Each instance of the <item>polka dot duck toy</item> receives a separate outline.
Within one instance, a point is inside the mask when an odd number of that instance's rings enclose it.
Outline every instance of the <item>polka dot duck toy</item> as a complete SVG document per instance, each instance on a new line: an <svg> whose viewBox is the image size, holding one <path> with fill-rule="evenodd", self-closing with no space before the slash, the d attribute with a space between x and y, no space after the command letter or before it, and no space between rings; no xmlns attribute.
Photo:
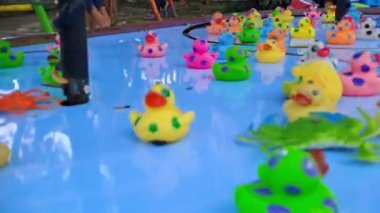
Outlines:
<svg viewBox="0 0 380 213"><path fill-rule="evenodd" d="M316 36L315 30L312 25L310 19L306 17L304 17L299 21L298 26L299 27L291 27L290 30L290 34L292 38L290 44L290 46L294 47L297 46L304 46L306 47L310 45L315 39L315 34Z"/></svg>
<svg viewBox="0 0 380 213"><path fill-rule="evenodd" d="M285 55L285 53L280 47L280 45L278 45L276 40L275 40L270 39L265 42L260 43L257 45L256 58L258 62L263 63L277 63L284 59Z"/></svg>
<svg viewBox="0 0 380 213"><path fill-rule="evenodd" d="M257 43L259 40L261 35L261 31L259 29L255 24L254 20L248 18L244 25L243 30L243 31L237 34L238 37L240 42L245 43Z"/></svg>
<svg viewBox="0 0 380 213"><path fill-rule="evenodd" d="M380 40L380 27L377 27L377 25L376 21L370 18L366 18L366 20L362 23L361 23L360 27L361 28L356 31L356 37L359 39L376 40Z"/></svg>
<svg viewBox="0 0 380 213"><path fill-rule="evenodd" d="M143 57L150 58L154 58L163 57L166 53L167 47L168 49L168 44L160 44L159 38L158 38L157 34L152 31L148 31L148 32L145 37L145 43L142 45L138 45L137 48L139 52L139 54Z"/></svg>
<svg viewBox="0 0 380 213"><path fill-rule="evenodd" d="M241 21L238 15L236 14L235 14L231 16L228 21L228 32L233 33L238 33L242 31L241 23L240 23Z"/></svg>
<svg viewBox="0 0 380 213"><path fill-rule="evenodd" d="M276 28L275 27L273 20L269 18L267 18L263 20L263 27L261 29L261 36L263 37L267 37L271 31L272 31Z"/></svg>
<svg viewBox="0 0 380 213"><path fill-rule="evenodd" d="M307 63L311 61L323 61L329 64L335 68L337 67L338 63L338 59L332 56L329 46L328 48L323 41L315 41L307 48L306 52L301 58L298 64L302 64Z"/></svg>
<svg viewBox="0 0 380 213"><path fill-rule="evenodd" d="M157 145L162 145L178 141L186 136L195 117L195 113L193 111L182 113L175 105L175 96L173 91L167 86L160 83L158 83L151 87L150 91L146 94L144 104L146 111L145 113L135 112L137 111L131 111L129 117L134 131L136 135L140 140Z"/></svg>
<svg viewBox="0 0 380 213"><path fill-rule="evenodd" d="M232 46L234 47L229 48L226 53L227 63L219 64L220 63L215 63L212 68L214 76L217 80L226 81L240 81L248 79L251 75L252 71L252 67L251 66L246 60L248 53L246 50L244 50L237 46Z"/></svg>
<svg viewBox="0 0 380 213"><path fill-rule="evenodd" d="M375 72L380 63L380 61L376 61L372 59L370 52L365 51L361 52L355 54L352 59L350 68L341 71L340 77L342 81L343 85L343 96L371 96L376 95L380 93L380 75Z"/></svg>
<svg viewBox="0 0 380 213"><path fill-rule="evenodd" d="M332 5L328 7L325 14L322 15L323 24L324 23L334 23L335 21L336 6L334 5Z"/></svg>
<svg viewBox="0 0 380 213"><path fill-rule="evenodd" d="M340 45L352 45L354 44L356 39L354 22L349 18L345 18L340 21L332 30L328 31L327 32L327 41L329 44Z"/></svg>
<svg viewBox="0 0 380 213"><path fill-rule="evenodd" d="M22 65L24 61L24 54L23 52L11 53L11 50L10 43L7 41L0 39L0 68L13 68L17 67L22 66Z"/></svg>
<svg viewBox="0 0 380 213"><path fill-rule="evenodd" d="M337 213L338 209L335 196L331 190L323 183L321 174L318 168L317 163L309 153L298 150L282 150L271 155L267 163L261 165L258 169L258 180L249 184L238 186L235 192L235 200L240 213L303 213L310 212Z"/></svg>
<svg viewBox="0 0 380 213"><path fill-rule="evenodd" d="M205 40L200 39L196 39L193 43L193 51L194 52L185 54L184 57L188 68L199 69L210 69L216 60L218 58L219 54L214 52L209 52L209 43Z"/></svg>
<svg viewBox="0 0 380 213"><path fill-rule="evenodd" d="M218 54L218 61L226 61L226 51L234 45L235 37L233 34L226 32L225 32L221 34L220 35L218 38L218 44L212 46L211 49L212 52L217 52Z"/></svg>
<svg viewBox="0 0 380 213"><path fill-rule="evenodd" d="M218 35L227 29L226 22L224 18L222 13L220 12L215 12L212 17L212 19L209 26L207 28L208 33L212 35Z"/></svg>

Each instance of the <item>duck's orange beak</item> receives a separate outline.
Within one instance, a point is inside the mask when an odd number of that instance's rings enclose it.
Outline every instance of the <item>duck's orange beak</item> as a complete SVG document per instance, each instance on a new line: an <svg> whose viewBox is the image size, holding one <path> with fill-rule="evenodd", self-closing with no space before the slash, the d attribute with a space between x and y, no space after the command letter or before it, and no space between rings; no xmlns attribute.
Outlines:
<svg viewBox="0 0 380 213"><path fill-rule="evenodd" d="M268 44L264 43L266 44L263 44L263 49L264 51L268 51L272 50L272 46Z"/></svg>
<svg viewBox="0 0 380 213"><path fill-rule="evenodd" d="M145 103L148 107L153 108L158 108L162 107L166 105L166 98L160 94L156 92L150 91L145 97Z"/></svg>
<svg viewBox="0 0 380 213"><path fill-rule="evenodd" d="M296 94L291 96L291 99L298 104L305 106L307 106L311 104L312 104L312 99L308 96L304 94L300 93L298 93Z"/></svg>

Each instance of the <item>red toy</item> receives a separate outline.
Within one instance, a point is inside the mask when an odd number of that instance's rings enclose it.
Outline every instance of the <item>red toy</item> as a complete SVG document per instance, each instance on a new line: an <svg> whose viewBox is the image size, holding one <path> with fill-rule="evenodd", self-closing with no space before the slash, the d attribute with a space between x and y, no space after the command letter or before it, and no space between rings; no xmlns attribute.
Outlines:
<svg viewBox="0 0 380 213"><path fill-rule="evenodd" d="M326 164L325 156L323 150L313 150L308 152L310 153L310 154L314 159L321 174L324 175L328 172L329 167L327 163Z"/></svg>
<svg viewBox="0 0 380 213"><path fill-rule="evenodd" d="M25 92L15 91L9 94L0 94L0 112L13 113L22 113L27 110L38 109L50 109L55 107L60 106L61 100L56 98L51 97L48 92L45 92L39 89L32 89Z"/></svg>

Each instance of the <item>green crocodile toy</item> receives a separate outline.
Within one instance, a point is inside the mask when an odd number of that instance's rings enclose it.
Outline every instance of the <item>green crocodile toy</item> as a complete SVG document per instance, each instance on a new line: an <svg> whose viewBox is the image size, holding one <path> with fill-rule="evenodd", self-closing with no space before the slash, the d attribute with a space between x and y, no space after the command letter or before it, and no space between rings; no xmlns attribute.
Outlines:
<svg viewBox="0 0 380 213"><path fill-rule="evenodd" d="M23 65L24 59L24 54L23 52L11 53L11 50L10 43L7 41L0 39L0 68L13 68L18 67Z"/></svg>
<svg viewBox="0 0 380 213"><path fill-rule="evenodd" d="M259 180L249 184L238 186L235 192L235 200L240 213L337 213L337 206L335 197L328 187L322 181L321 175L313 158L306 152L298 150L283 150L271 155L267 163L261 165L258 169L258 174Z"/></svg>
<svg viewBox="0 0 380 213"><path fill-rule="evenodd" d="M48 57L48 66L46 67L41 67L39 68L39 72L41 76L42 82L43 85L47 86L58 87L62 85L63 84L67 83L67 80L63 78L63 74L62 73L59 69L60 60L59 53L59 49L52 49Z"/></svg>
<svg viewBox="0 0 380 213"><path fill-rule="evenodd" d="M362 161L371 162L380 162L380 158L377 152L380 152L380 145L371 142L370 139L380 135L380 113L376 113L374 117L369 116L363 109L359 108L357 109L365 121L337 113L312 113L308 118L301 118L295 121L281 125L273 123L264 123L256 130L251 129L250 132L253 137L239 136L236 140L250 143L255 142L260 144L263 151L282 148L289 149L326 149L330 148L355 149L360 149L356 158Z"/></svg>

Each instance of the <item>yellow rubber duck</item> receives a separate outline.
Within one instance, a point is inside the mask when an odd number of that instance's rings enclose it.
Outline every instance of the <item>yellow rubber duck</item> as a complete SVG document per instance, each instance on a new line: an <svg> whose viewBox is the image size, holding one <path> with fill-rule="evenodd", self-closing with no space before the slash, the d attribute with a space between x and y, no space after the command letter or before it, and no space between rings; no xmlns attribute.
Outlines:
<svg viewBox="0 0 380 213"><path fill-rule="evenodd" d="M292 38L299 39L310 39L315 38L315 30L313 27L309 18L303 17L298 23L298 27L291 27L290 30L290 34Z"/></svg>
<svg viewBox="0 0 380 213"><path fill-rule="evenodd" d="M343 88L342 83L336 70L329 64L322 61L312 61L296 67L292 70L293 76L298 79L298 83L294 84L291 89L290 98L283 106L284 111L290 122L294 121L301 117L307 117L312 112L336 112L336 106L342 95Z"/></svg>
<svg viewBox="0 0 380 213"><path fill-rule="evenodd" d="M5 165L9 163L11 153L10 149L4 144L0 143L0 167L6 166Z"/></svg>
<svg viewBox="0 0 380 213"><path fill-rule="evenodd" d="M195 114L193 111L182 113L175 105L175 94L168 86L158 83L152 87L145 97L144 105L147 112L143 113L131 111L129 117L134 131L138 138L143 141L152 143L156 145L162 145L175 142L185 137L189 130L191 124L195 118Z"/></svg>
<svg viewBox="0 0 380 213"><path fill-rule="evenodd" d="M260 43L257 46L256 57L258 62L263 63L276 63L284 59L285 55L285 53L280 47L276 40L270 39L269 38L266 42Z"/></svg>
<svg viewBox="0 0 380 213"><path fill-rule="evenodd" d="M326 10L326 14L324 14L322 15L322 19L324 23L334 23L335 21L336 6L334 5L330 5Z"/></svg>

